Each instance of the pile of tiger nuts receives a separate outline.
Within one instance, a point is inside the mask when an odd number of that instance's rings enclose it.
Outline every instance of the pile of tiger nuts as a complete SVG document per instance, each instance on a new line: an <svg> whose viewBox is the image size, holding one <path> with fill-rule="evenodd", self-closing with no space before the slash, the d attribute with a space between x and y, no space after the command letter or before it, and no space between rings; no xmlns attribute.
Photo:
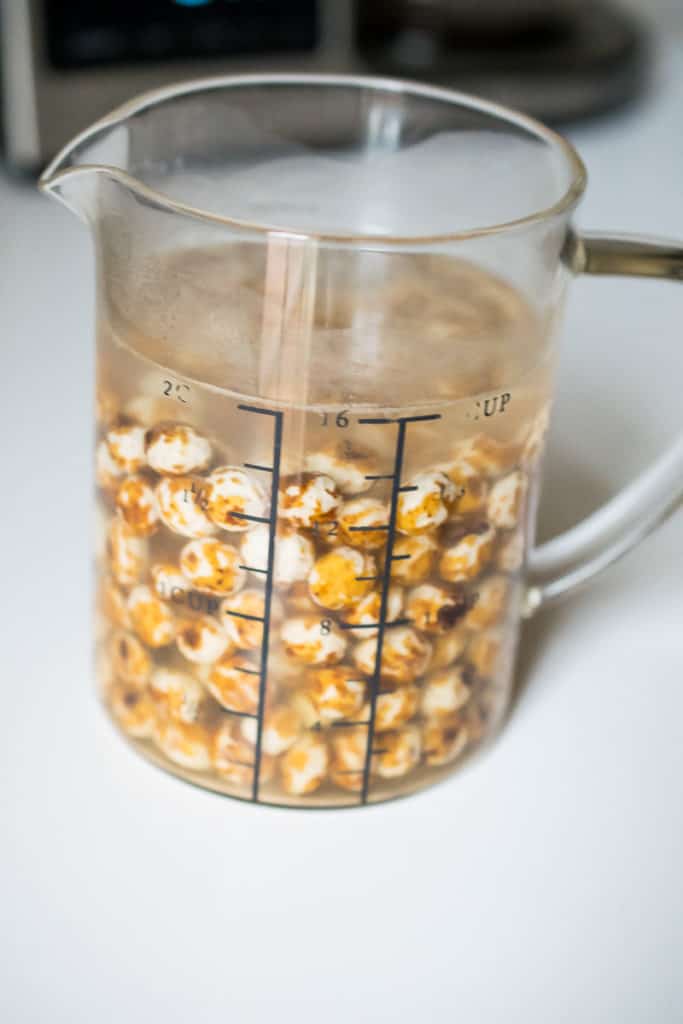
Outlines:
<svg viewBox="0 0 683 1024"><path fill-rule="evenodd" d="M271 476L240 465L225 465L220 446L187 423L161 422L150 427L122 419L102 428L96 451L96 475L105 517L106 538L99 575L100 675L106 701L121 729L134 740L151 745L179 773L200 774L212 787L247 798L252 792L259 711L262 715L259 782L262 799L285 804L317 792L316 802L337 790L359 800L365 773L382 797L408 775L419 785L429 781L430 770L451 764L486 735L509 682L511 627L506 622L524 554L527 496L546 425L541 415L522 436L504 444L481 433L455 445L452 459L403 479L395 511L395 533L389 544L391 483L373 479L382 473L373 451L343 442L305 456L300 474L281 476L263 708L259 707L270 530ZM375 672L379 639L382 669ZM367 761L368 736L374 746Z"/></svg>

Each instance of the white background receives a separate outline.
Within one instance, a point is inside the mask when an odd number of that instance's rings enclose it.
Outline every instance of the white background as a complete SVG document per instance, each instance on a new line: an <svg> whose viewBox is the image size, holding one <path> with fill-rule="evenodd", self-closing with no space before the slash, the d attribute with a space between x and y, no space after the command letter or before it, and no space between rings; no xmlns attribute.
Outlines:
<svg viewBox="0 0 683 1024"><path fill-rule="evenodd" d="M520 699L496 747L453 780L418 797L368 810L317 814L253 808L187 788L136 759L118 740L96 706L89 676L88 516L90 507L91 271L88 239L67 213L20 184L0 184L2 360L0 415L2 452L0 636L3 670L0 716L0 1020L15 1023L143 1022L388 1021L545 1022L671 1022L683 1020L683 801L683 651L681 642L683 517L678 517L589 589L527 627L520 666ZM586 280L574 286L563 344L561 384L549 457L541 529L547 535L590 510L637 471L680 430L683 291L672 285ZM636 109L573 131L592 180L579 224L683 237L683 44L670 39L652 94Z"/></svg>

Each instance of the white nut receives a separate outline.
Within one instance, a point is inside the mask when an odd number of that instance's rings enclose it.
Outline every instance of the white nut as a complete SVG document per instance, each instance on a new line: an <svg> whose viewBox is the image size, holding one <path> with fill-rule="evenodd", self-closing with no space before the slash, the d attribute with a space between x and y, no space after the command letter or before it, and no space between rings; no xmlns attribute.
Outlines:
<svg viewBox="0 0 683 1024"><path fill-rule="evenodd" d="M399 730L383 733L378 741L379 751L373 754L372 763L373 769L380 777L388 779L402 777L416 767L419 762L422 748L420 730L414 726L407 726Z"/></svg>
<svg viewBox="0 0 683 1024"><path fill-rule="evenodd" d="M428 678L422 686L421 697L421 711L426 718L441 717L448 715L460 709L470 699L470 689L465 680L463 669L456 667L450 667L435 673Z"/></svg>
<svg viewBox="0 0 683 1024"><path fill-rule="evenodd" d="M448 527L448 535L444 540L445 546L439 564L439 572L442 578L453 583L460 583L475 579L483 570L492 558L495 540L495 531L485 524L479 526Z"/></svg>
<svg viewBox="0 0 683 1024"><path fill-rule="evenodd" d="M284 755L280 763L281 780L285 792L291 795L303 795L312 793L321 785L326 776L329 758L326 744L321 737L309 733L299 738Z"/></svg>
<svg viewBox="0 0 683 1024"><path fill-rule="evenodd" d="M281 636L286 653L307 665L331 666L342 660L346 651L347 641L342 631L335 627L331 620L310 616L287 619L281 627Z"/></svg>
<svg viewBox="0 0 683 1024"><path fill-rule="evenodd" d="M491 490L487 504L487 513L489 521L495 526L502 529L512 529L518 524L523 510L527 487L527 478L518 470L517 470L496 481Z"/></svg>
<svg viewBox="0 0 683 1024"><path fill-rule="evenodd" d="M206 700L205 690L198 680L186 673L177 670L159 667L153 671L148 685L151 695L169 716L181 722L188 723L196 722Z"/></svg>
<svg viewBox="0 0 683 1024"><path fill-rule="evenodd" d="M280 516L294 526L301 528L311 528L317 523L322 523L332 519L340 501L339 494L335 482L329 477L303 473L300 477L291 477L284 480L281 488L278 511Z"/></svg>
<svg viewBox="0 0 683 1024"><path fill-rule="evenodd" d="M362 497L346 503L339 509L338 516L339 532L344 543L366 550L376 549L384 546L387 541L387 532L389 520L389 510L385 503L371 497Z"/></svg>
<svg viewBox="0 0 683 1024"><path fill-rule="evenodd" d="M136 739L148 739L154 734L156 719L156 709L151 699L145 691L124 683L115 682L109 693L109 701L112 712L124 732Z"/></svg>
<svg viewBox="0 0 683 1024"><path fill-rule="evenodd" d="M198 476L162 477L156 488L156 495L161 519L170 530L183 536L194 538L209 536L217 532L217 527L208 518L202 507L201 495L202 481Z"/></svg>
<svg viewBox="0 0 683 1024"><path fill-rule="evenodd" d="M138 638L130 632L118 631L112 635L109 644L109 654L114 675L125 682L140 687L145 685L149 677L152 666L149 654Z"/></svg>
<svg viewBox="0 0 683 1024"><path fill-rule="evenodd" d="M261 750L263 754L273 757L279 756L292 747L301 734L302 725L299 714L292 708L282 706L266 712L264 718L261 741ZM245 740L252 745L256 744L258 724L254 719L244 719L241 724L241 733Z"/></svg>
<svg viewBox="0 0 683 1024"><path fill-rule="evenodd" d="M377 635L381 614L382 592L378 590L374 590L351 607L343 616L346 624L358 627L349 631L352 637L359 640L373 637ZM403 609L403 592L400 587L392 585L388 588L385 612L385 622L392 623L399 618Z"/></svg>
<svg viewBox="0 0 683 1024"><path fill-rule="evenodd" d="M206 679L207 688L216 701L225 709L243 714L256 714L258 710L260 674L257 663L242 654L226 654L214 663Z"/></svg>
<svg viewBox="0 0 683 1024"><path fill-rule="evenodd" d="M395 626L387 629L384 634L382 650L381 677L382 683L401 685L409 683L421 676L428 666L432 652L432 645L409 626ZM373 676L376 668L377 638L370 638L356 645L353 654L353 659L360 672L367 676Z"/></svg>
<svg viewBox="0 0 683 1024"><path fill-rule="evenodd" d="M145 432L142 427L135 425L122 425L109 430L105 436L105 441L111 458L121 474L135 473L145 465Z"/></svg>
<svg viewBox="0 0 683 1024"><path fill-rule="evenodd" d="M427 579L431 573L438 550L438 546L433 538L427 536L399 537L394 544L391 572L391 579L406 585L416 585Z"/></svg>
<svg viewBox="0 0 683 1024"><path fill-rule="evenodd" d="M365 695L365 684L351 666L338 666L319 669L309 673L309 683L306 693L322 724L327 724L344 719L353 719L362 707Z"/></svg>
<svg viewBox="0 0 683 1024"><path fill-rule="evenodd" d="M305 468L309 472L326 476L333 480L342 494L353 495L362 493L372 486L373 480L366 478L378 472L374 458L368 453L357 448L349 442L342 442L341 444L330 449L309 454L306 459Z"/></svg>
<svg viewBox="0 0 683 1024"><path fill-rule="evenodd" d="M311 541L306 537L291 531L286 531L277 534L275 545L275 564L274 581L276 585L284 587L307 579L315 561L315 550ZM242 564L252 569L259 578L263 577L268 568L268 556L270 533L269 526L261 525L251 530L243 536L240 546L240 552Z"/></svg>
<svg viewBox="0 0 683 1024"><path fill-rule="evenodd" d="M406 615L417 629L434 634L445 634L455 626L464 616L469 606L463 588L455 588L451 590L431 584L422 584L409 592L406 601Z"/></svg>
<svg viewBox="0 0 683 1024"><path fill-rule="evenodd" d="M109 526L107 547L111 571L117 582L123 586L129 586L136 583L142 579L146 571L148 559L148 544L147 540L136 535L125 522L119 519L114 519Z"/></svg>
<svg viewBox="0 0 683 1024"><path fill-rule="evenodd" d="M223 466L213 470L204 482L201 499L202 507L211 521L225 530L233 532L245 532L253 526L253 522L240 517L245 516L262 517L266 515L267 507L267 499L263 488L239 467Z"/></svg>
<svg viewBox="0 0 683 1024"><path fill-rule="evenodd" d="M193 587L202 593L229 596L238 592L243 587L247 574L240 564L240 557L236 549L228 544L208 537L191 541L184 546L180 554L180 568Z"/></svg>
<svg viewBox="0 0 683 1024"><path fill-rule="evenodd" d="M202 726L196 723L190 724L171 720L161 724L156 731L155 738L158 745L167 758L187 770L200 772L207 771L211 767L212 751L211 737L207 730Z"/></svg>
<svg viewBox="0 0 683 1024"><path fill-rule="evenodd" d="M159 510L154 488L143 476L135 475L126 478L119 484L115 499L118 514L134 533L141 536L150 536L156 532L159 527Z"/></svg>
<svg viewBox="0 0 683 1024"><path fill-rule="evenodd" d="M205 469L211 461L211 444L192 427L182 424L162 424L147 431L145 441L146 458L149 466L157 472L162 474L183 475Z"/></svg>
<svg viewBox="0 0 683 1024"><path fill-rule="evenodd" d="M526 544L524 531L520 529L503 537L496 552L495 561L496 567L502 571L512 574L520 570L524 562Z"/></svg>
<svg viewBox="0 0 683 1024"><path fill-rule="evenodd" d="M332 550L317 560L309 576L309 587L312 598L319 605L330 610L338 610L350 607L372 590L377 573L376 566L373 558L367 553L345 546L340 546Z"/></svg>
<svg viewBox="0 0 683 1024"><path fill-rule="evenodd" d="M200 664L207 664L217 661L228 649L230 645L230 639L219 623L213 618L209 616L200 616L193 619L186 620L178 625L176 637L176 643L179 651L189 661Z"/></svg>
<svg viewBox="0 0 683 1024"><path fill-rule="evenodd" d="M173 641L175 634L175 619L169 608L157 595L151 588L145 585L138 585L131 590L128 597L127 606L131 624L134 630L143 642L153 648L158 648L168 645Z"/></svg>
<svg viewBox="0 0 683 1024"><path fill-rule="evenodd" d="M422 732L422 742L426 764L433 768L451 763L457 759L466 749L470 740L468 727L460 715L455 714L446 719L429 720L424 724Z"/></svg>
<svg viewBox="0 0 683 1024"><path fill-rule="evenodd" d="M455 486L445 474L436 470L416 474L405 486L413 489L401 493L399 498L396 522L397 529L403 534L417 535L436 528L447 519L450 507L456 499L457 494Z"/></svg>

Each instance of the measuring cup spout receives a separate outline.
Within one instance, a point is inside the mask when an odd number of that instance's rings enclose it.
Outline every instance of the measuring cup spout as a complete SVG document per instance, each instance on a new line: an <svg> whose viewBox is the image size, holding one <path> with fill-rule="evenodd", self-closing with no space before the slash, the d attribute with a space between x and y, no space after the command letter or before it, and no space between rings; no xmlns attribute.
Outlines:
<svg viewBox="0 0 683 1024"><path fill-rule="evenodd" d="M127 148L127 135L124 125L120 120L111 118L99 122L76 137L61 150L44 171L39 180L39 187L42 192L58 200L82 220L88 223L94 210L94 202L99 181L104 177L116 177L125 172L125 155Z"/></svg>

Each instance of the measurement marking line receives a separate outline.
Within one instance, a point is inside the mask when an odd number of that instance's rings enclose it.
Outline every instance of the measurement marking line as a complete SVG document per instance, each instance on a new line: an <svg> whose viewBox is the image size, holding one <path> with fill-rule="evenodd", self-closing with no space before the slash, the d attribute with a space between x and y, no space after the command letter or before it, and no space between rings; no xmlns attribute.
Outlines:
<svg viewBox="0 0 683 1024"><path fill-rule="evenodd" d="M406 485L399 488L400 493L413 492L418 490L418 485Z"/></svg>
<svg viewBox="0 0 683 1024"><path fill-rule="evenodd" d="M273 467L256 464L246 462L242 464L245 468L272 473L273 471Z"/></svg>
<svg viewBox="0 0 683 1024"><path fill-rule="evenodd" d="M384 480L393 479L393 474L380 474L376 475L365 475L365 480Z"/></svg>
<svg viewBox="0 0 683 1024"><path fill-rule="evenodd" d="M266 524L270 524L270 517L261 517L239 512L231 512L232 517L251 522Z"/></svg>
<svg viewBox="0 0 683 1024"><path fill-rule="evenodd" d="M417 422L423 422L440 420L442 418L441 414L431 414L427 415L423 415L408 417L401 417L396 421L400 423L407 424Z"/></svg>
<svg viewBox="0 0 683 1024"><path fill-rule="evenodd" d="M359 726L366 726L370 723L366 720L361 721L344 721L331 723L333 728L345 728Z"/></svg>
<svg viewBox="0 0 683 1024"><path fill-rule="evenodd" d="M368 725L368 739L364 765L360 800L362 804L367 803L372 753L374 740L377 702L381 684L383 650L387 618L389 591L391 580L391 565L396 537L396 524L400 492L400 481L403 467L406 431L406 421L402 418L398 423L398 427L393 469L393 478L387 539L386 560L382 575L380 610L378 617L375 664L370 686L370 709Z"/></svg>
<svg viewBox="0 0 683 1024"><path fill-rule="evenodd" d="M237 405L238 410L262 415L266 415L281 419L283 415L281 411L271 410L265 409L244 404Z"/></svg>
<svg viewBox="0 0 683 1024"><path fill-rule="evenodd" d="M362 532L385 531L389 529L389 527L386 523L385 525L365 526L354 526L348 527L349 531L358 532Z"/></svg>
<svg viewBox="0 0 683 1024"><path fill-rule="evenodd" d="M395 422L395 420L387 418L360 418L358 421L359 424L386 424Z"/></svg>
<svg viewBox="0 0 683 1024"><path fill-rule="evenodd" d="M225 708L221 708L224 712L235 716L252 719L257 719L257 714L245 712L234 709Z"/></svg>
<svg viewBox="0 0 683 1024"><path fill-rule="evenodd" d="M388 748L376 748L371 751L372 754L380 755L388 752Z"/></svg>
<svg viewBox="0 0 683 1024"><path fill-rule="evenodd" d="M393 555L392 553L391 558L392 561L405 560L409 559L412 556L409 554Z"/></svg>
<svg viewBox="0 0 683 1024"><path fill-rule="evenodd" d="M353 624L340 623L338 627L343 630L366 629L374 629L379 627L380 623L378 622L371 623ZM411 624L412 620L408 618L404 618L394 620L384 623L385 627L389 628L402 625Z"/></svg>
<svg viewBox="0 0 683 1024"><path fill-rule="evenodd" d="M256 676L260 676L260 671L236 666L234 666L234 669L242 673Z"/></svg>
<svg viewBox="0 0 683 1024"><path fill-rule="evenodd" d="M251 615L234 611L229 611L225 610L224 614L250 621L260 622L264 622L264 618L259 616Z"/></svg>
<svg viewBox="0 0 683 1024"><path fill-rule="evenodd" d="M266 691L273 592L273 582L275 559L275 549L283 433L283 411L275 411L270 413L274 418L273 455L271 460L273 468L270 514L268 520L269 530L266 579L264 594L264 617L262 635L257 724L254 751L255 768L253 776L252 801L258 802L259 792ZM267 410L255 410L265 413Z"/></svg>
<svg viewBox="0 0 683 1024"><path fill-rule="evenodd" d="M223 758L227 763L232 764L238 765L253 769L255 766L253 763L245 762L239 760L228 758Z"/></svg>
<svg viewBox="0 0 683 1024"><path fill-rule="evenodd" d="M249 566L245 565L240 565L239 568L250 572L262 574L269 575L269 569L262 569Z"/></svg>
<svg viewBox="0 0 683 1024"><path fill-rule="evenodd" d="M378 575L372 575L374 576L370 576L356 577L355 580L358 581L374 581L380 578Z"/></svg>

